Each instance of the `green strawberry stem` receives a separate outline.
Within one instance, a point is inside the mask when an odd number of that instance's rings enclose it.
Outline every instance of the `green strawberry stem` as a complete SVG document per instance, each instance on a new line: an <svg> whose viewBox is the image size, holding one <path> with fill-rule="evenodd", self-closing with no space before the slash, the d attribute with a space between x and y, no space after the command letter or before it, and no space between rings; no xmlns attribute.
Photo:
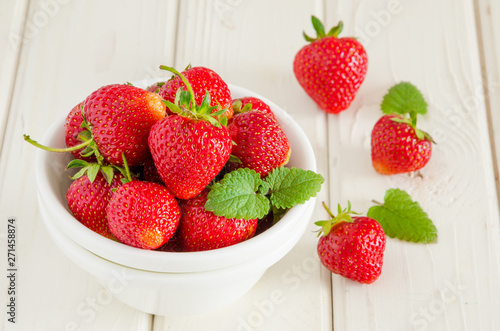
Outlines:
<svg viewBox="0 0 500 331"><path fill-rule="evenodd" d="M352 223L354 222L351 216L353 214L359 214L351 210L351 205L348 200L348 206L345 210L341 208L340 203L338 206L338 215L335 217L328 207L325 202L322 203L327 212L332 219L319 221L315 222L315 224L321 227L318 236L322 233L326 237L331 231L331 230L343 223Z"/></svg>
<svg viewBox="0 0 500 331"><path fill-rule="evenodd" d="M44 150L52 152L59 152L61 153L75 151L85 147L89 145L93 142L93 140L89 140L85 141L80 144L71 147L63 148L54 148L42 145L35 141L35 140L31 139L29 135L22 135L24 136L24 140L33 145Z"/></svg>
<svg viewBox="0 0 500 331"><path fill-rule="evenodd" d="M191 85L185 77L184 75L183 75L174 68L173 67L169 67L164 65L160 65L160 69L169 71L176 75L180 77L187 89L188 89L190 96L191 105L196 105L194 95L194 93Z"/></svg>
<svg viewBox="0 0 500 331"><path fill-rule="evenodd" d="M317 17L313 16L311 18L312 23L317 35L316 38L309 37L304 31L303 35L306 41L311 42L324 38L329 37L337 38L340 33L342 32L343 28L343 23L341 20L338 24L338 25L331 28L328 33L325 33L324 25L323 24Z"/></svg>
<svg viewBox="0 0 500 331"><path fill-rule="evenodd" d="M124 172L125 179L121 181L124 183L127 183L132 181L132 179L129 167L124 153L122 153L122 159L123 159L125 174Z"/></svg>
<svg viewBox="0 0 500 331"><path fill-rule="evenodd" d="M180 78L188 90L186 91L179 89L177 92L174 103L165 100L163 101L170 110L178 115L205 121L220 129L221 125L227 126L227 117L222 115L228 110L226 108L215 111L218 106L210 106L211 101L209 92L207 91L200 105L197 105L195 99L195 95L191 85L184 75L173 68L161 64L160 69L169 71L180 77ZM222 118L218 119L219 115Z"/></svg>
<svg viewBox="0 0 500 331"><path fill-rule="evenodd" d="M430 135L426 132L417 128L417 112L413 111L409 111L409 118L404 115L397 115L391 118L392 121L399 123L403 123L407 124L413 128L415 132L415 134L419 140L424 140L424 139L429 141L432 143L436 144L436 143Z"/></svg>

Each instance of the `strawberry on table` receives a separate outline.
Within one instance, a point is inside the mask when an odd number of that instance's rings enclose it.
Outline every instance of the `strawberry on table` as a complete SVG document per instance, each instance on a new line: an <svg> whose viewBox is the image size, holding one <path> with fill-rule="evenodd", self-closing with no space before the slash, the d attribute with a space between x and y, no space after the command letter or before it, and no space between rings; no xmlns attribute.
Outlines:
<svg viewBox="0 0 500 331"><path fill-rule="evenodd" d="M372 283L380 276L383 263L383 258L386 242L386 238L383 230L380 224L376 221L368 217L357 216L351 217L351 206L343 210L339 207L338 215L334 216L325 204L324 205L331 219L323 221L319 221L314 224L320 226L323 234L320 238L317 245L317 253L323 265L329 270L334 273L355 281L368 284Z"/></svg>
<svg viewBox="0 0 500 331"><path fill-rule="evenodd" d="M197 196L188 200L181 201L182 218L179 227L179 240L184 251L199 251L215 249L233 245L251 238L255 233L257 226L258 218L248 220L233 218L229 219L222 216L215 216L212 212L205 210L205 204L207 200L208 191L205 190Z"/></svg>
<svg viewBox="0 0 500 331"><path fill-rule="evenodd" d="M187 90L179 91L174 104L166 100L166 102L170 110L176 114L167 116L152 127L149 136L149 147L157 170L168 189L179 199L189 199L199 194L217 175L222 169L228 160L231 152L232 144L228 129L216 119L227 110L223 109L213 112L217 106L210 106L211 95L207 92L200 105L195 102L193 91L190 84L184 76L172 68L168 69L179 75L186 86ZM224 115L220 120L224 122Z"/></svg>
<svg viewBox="0 0 500 331"><path fill-rule="evenodd" d="M241 163L232 163L231 167L243 167L252 169L256 171L263 177L267 176L271 171L288 163L290 157L291 151L290 143L272 113L256 110L251 110L236 115L232 118L228 127L232 139L234 143L232 150L232 155L238 158Z"/></svg>
<svg viewBox="0 0 500 331"><path fill-rule="evenodd" d="M109 229L106 214L106 208L113 193L113 190L122 185L121 179L124 177L118 173L114 175L110 184L102 174L99 171L94 178L89 178L89 175L83 175L72 182L66 193L66 198L69 209L77 220L93 231L113 240L114 238Z"/></svg>
<svg viewBox="0 0 500 331"><path fill-rule="evenodd" d="M166 108L159 95L130 85L122 84L113 84L101 87L88 96L84 102L83 114L99 151L108 162L115 165L123 166L122 154L124 153L130 167L138 166L142 164L148 156L148 136L151 126L165 116Z"/></svg>
<svg viewBox="0 0 500 331"><path fill-rule="evenodd" d="M371 136L371 154L373 167L379 173L385 175L389 175L412 172L422 169L429 162L432 152L432 146L433 140L427 133L418 129L416 125L417 119L417 114L425 114L427 111L427 105L423 97L416 87L409 83L404 82L398 84L391 88L385 96L381 106L382 110L385 114L377 122L374 126Z"/></svg>
<svg viewBox="0 0 500 331"><path fill-rule="evenodd" d="M310 44L306 45L296 54L293 65L294 73L299 83L305 91L318 105L321 109L328 113L339 113L349 107L366 76L368 60L364 47L354 38L338 37L343 27L342 21L326 34L323 24L313 15L312 22L317 34L317 38L311 38L304 33L304 37Z"/></svg>
<svg viewBox="0 0 500 331"><path fill-rule="evenodd" d="M201 104L207 92L211 95L210 104L214 112L222 109L226 109L224 115L229 119L233 116L231 93L227 85L221 77L215 72L208 68L199 66L201 67L189 67L181 73L191 85L193 91L196 104ZM172 103L174 103L175 98L179 88L185 89L185 85L182 80L177 74L161 86L158 92L164 99ZM160 68L165 69L162 65Z"/></svg>
<svg viewBox="0 0 500 331"><path fill-rule="evenodd" d="M180 209L176 200L170 192L162 185L156 183L139 181L135 180L124 184L119 187L111 198L106 209L109 227L112 234L121 242L128 245L144 249L157 249L166 243L172 237L176 230L180 219Z"/></svg>

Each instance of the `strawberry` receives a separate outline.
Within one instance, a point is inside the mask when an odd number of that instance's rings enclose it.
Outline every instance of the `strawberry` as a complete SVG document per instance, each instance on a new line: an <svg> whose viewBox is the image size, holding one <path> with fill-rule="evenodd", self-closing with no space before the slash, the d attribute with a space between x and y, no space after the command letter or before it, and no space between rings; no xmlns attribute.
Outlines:
<svg viewBox="0 0 500 331"><path fill-rule="evenodd" d="M212 70L205 67L191 67L181 72L191 85L193 91L196 104L201 104L206 93L210 93L211 99L210 106L215 107L213 111L224 109L227 109L224 114L228 119L233 116L231 93L227 85L219 75ZM179 76L176 75L160 87L159 94L167 101L174 103L175 97L179 89L185 89L185 85L182 81ZM161 66L160 69L166 69L166 66Z"/></svg>
<svg viewBox="0 0 500 331"><path fill-rule="evenodd" d="M322 263L327 269L334 273L355 281L368 284L372 283L380 276L383 263L383 256L386 242L386 238L383 230L380 224L372 218L359 216L351 217L350 203L347 210L341 210L339 205L339 213L335 218L324 203L324 206L331 218L330 220L316 222L316 224L322 227L323 234L320 238L317 245L317 252Z"/></svg>
<svg viewBox="0 0 500 331"><path fill-rule="evenodd" d="M259 173L262 178L266 176L274 169L284 165L288 162L291 151L289 141L276 120L271 114L262 111L252 110L247 112L235 115L231 120L228 129L235 144L232 149L232 155L238 158L241 162L235 167L244 167L252 169Z"/></svg>
<svg viewBox="0 0 500 331"><path fill-rule="evenodd" d="M424 167L428 162L431 156L433 140L429 134L417 128L417 114L425 115L427 112L427 104L421 92L413 85L407 82L403 82L395 85L389 89L388 93L384 97L381 106L381 110L385 115L380 118L374 126L371 136L371 150L372 164L375 170L380 174L389 175L416 171Z"/></svg>
<svg viewBox="0 0 500 331"><path fill-rule="evenodd" d="M215 249L233 245L251 238L255 233L257 226L257 219L246 220L233 218L229 219L222 216L217 216L210 212L205 210L205 204L207 200L208 189L204 191L196 197L181 202L182 217L179 226L179 239L184 251L199 251Z"/></svg>
<svg viewBox="0 0 500 331"><path fill-rule="evenodd" d="M142 173L142 178L144 181L153 182L161 184L163 184L163 182L156 168L153 160L150 156L144 163Z"/></svg>
<svg viewBox="0 0 500 331"><path fill-rule="evenodd" d="M271 114L274 118L274 114L271 109L269 105L268 105L259 98L247 96L248 97L243 97L238 99L234 99L232 105L233 110L235 114L243 113L250 110L259 110Z"/></svg>
<svg viewBox="0 0 500 331"><path fill-rule="evenodd" d="M392 114L394 115L384 115L378 120L373 129L371 136L371 147L372 163L375 170L380 174L389 175L416 171L424 167L430 159L432 151L432 142L431 138L425 135L421 138L418 137L416 131L417 129L410 124L404 121L403 116Z"/></svg>
<svg viewBox="0 0 500 331"><path fill-rule="evenodd" d="M72 182L66 193L66 198L69 209L77 220L90 229L108 238L113 239L114 237L109 229L106 214L106 208L113 193L112 190L122 185L121 179L124 177L120 174L115 174L111 183L108 183L103 175L99 172L92 182L86 174Z"/></svg>
<svg viewBox="0 0 500 331"><path fill-rule="evenodd" d="M64 125L66 147L72 147L81 144L82 140L80 139L79 135L85 133L86 129L82 127L83 119L82 113L83 101L73 108L67 116ZM87 157L83 156L87 151L85 148L82 148L78 150L70 151L75 159L81 159L90 162L95 162L95 156L93 155Z"/></svg>
<svg viewBox="0 0 500 331"><path fill-rule="evenodd" d="M157 249L166 243L174 234L178 226L180 219L180 209L176 200L168 190L163 186L159 184L150 182L144 182L135 180L124 184L119 187L111 198L106 209L109 227L114 236L121 242L128 245L144 249Z"/></svg>
<svg viewBox="0 0 500 331"><path fill-rule="evenodd" d="M141 165L148 156L148 138L149 130L153 124L164 117L166 113L166 108L158 94L129 85L114 84L101 87L88 96L84 102L83 114L99 151L108 162L115 165L123 165L123 153L131 167Z"/></svg>
<svg viewBox="0 0 500 331"><path fill-rule="evenodd" d="M210 106L210 94L207 93L201 104L197 106L190 84L184 76L173 68L169 68L173 72L181 76L188 90L180 92L176 105L166 101L169 109L177 114L166 117L155 124L151 129L149 136L149 145L152 157L157 170L168 189L179 199L189 199L199 194L223 168L230 156L232 144L230 135L226 127L221 125L215 117L220 116L224 109L212 113L215 106Z"/></svg>
<svg viewBox="0 0 500 331"><path fill-rule="evenodd" d="M342 22L325 34L324 25L313 15L312 22L317 34L317 38L311 38L304 33L304 37L310 44L306 45L296 54L293 65L294 74L299 83L305 91L317 104L323 110L328 113L339 113L349 107L366 76L368 59L364 48L355 38L337 38L343 27Z"/></svg>

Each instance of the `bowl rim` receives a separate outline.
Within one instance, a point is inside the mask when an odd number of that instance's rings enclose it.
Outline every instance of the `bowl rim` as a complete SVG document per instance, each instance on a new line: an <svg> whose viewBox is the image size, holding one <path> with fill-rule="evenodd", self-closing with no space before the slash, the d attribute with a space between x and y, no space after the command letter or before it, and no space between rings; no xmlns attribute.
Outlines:
<svg viewBox="0 0 500 331"><path fill-rule="evenodd" d="M238 244L213 250L197 252L170 252L143 250L107 239L89 229L75 219L67 209L66 200L59 197L50 189L51 185L49 179L46 175L51 153L38 149L36 159L35 175L39 194L39 202L51 207L52 215L58 215L52 221L70 238L84 248L96 255L113 262L127 267L148 271L177 273L196 272L219 269L248 261L260 255L267 253L269 248L280 249L282 243L276 239L291 231L302 221L309 222L310 215L304 215L309 205L315 203L315 199L311 198L303 204L292 207L280 221L267 230L252 238ZM287 131L294 130L294 138L290 139L304 145L302 158L306 159L307 165L306 170L316 171L316 161L311 144L303 130L288 113L271 101L256 93L232 84L228 84L233 99L237 97L252 96L259 98L269 105L275 114L280 124L285 123L290 127ZM64 117L52 125L42 139L42 144L51 145L57 134L61 137ZM146 79L141 81L133 82L134 86L145 87L152 79ZM154 80L164 81L163 77ZM308 219L301 220L303 216Z"/></svg>

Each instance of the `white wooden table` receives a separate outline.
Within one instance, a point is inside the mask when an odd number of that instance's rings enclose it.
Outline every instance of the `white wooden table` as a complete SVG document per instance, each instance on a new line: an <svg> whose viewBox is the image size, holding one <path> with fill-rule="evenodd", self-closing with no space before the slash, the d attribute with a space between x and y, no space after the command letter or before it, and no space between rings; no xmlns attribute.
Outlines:
<svg viewBox="0 0 500 331"><path fill-rule="evenodd" d="M498 167L500 155L500 3L496 0L357 0L290 1L280 0L149 1L5 0L0 2L0 247L0 275L1 329L10 330L340 330L498 330L500 323L500 236ZM327 272L316 259L315 220L327 217L319 203L309 229L292 252L268 271L260 282L235 305L216 314L189 318L163 318L136 311L107 296L99 283L66 258L53 244L42 224L36 200L33 162L36 149L22 141L23 132L40 138L49 125L99 86L164 75L157 67L162 64L183 68L188 64L209 66L229 82L255 91L279 104L297 120L307 134L315 150L320 173L327 179L318 199L333 206L350 200L357 211L366 212L373 199L382 199L386 188L397 187L406 190L422 205L439 229L439 243L421 246L388 238L382 275L373 285L360 285ZM338 115L328 115L318 109L297 84L291 67L295 53L305 44L301 31L313 33L309 16L317 15L329 28L343 19L345 27L342 36L355 35L365 45L369 58L368 75L350 109ZM421 171L422 177L402 175L388 177L375 174L370 161L370 132L380 114L379 105L388 88L399 81L410 81L420 88L429 104L429 114L419 122L437 141L430 163ZM7 321L7 220L14 216L17 224L17 305L15 325ZM279 293L283 300L271 301Z"/></svg>

